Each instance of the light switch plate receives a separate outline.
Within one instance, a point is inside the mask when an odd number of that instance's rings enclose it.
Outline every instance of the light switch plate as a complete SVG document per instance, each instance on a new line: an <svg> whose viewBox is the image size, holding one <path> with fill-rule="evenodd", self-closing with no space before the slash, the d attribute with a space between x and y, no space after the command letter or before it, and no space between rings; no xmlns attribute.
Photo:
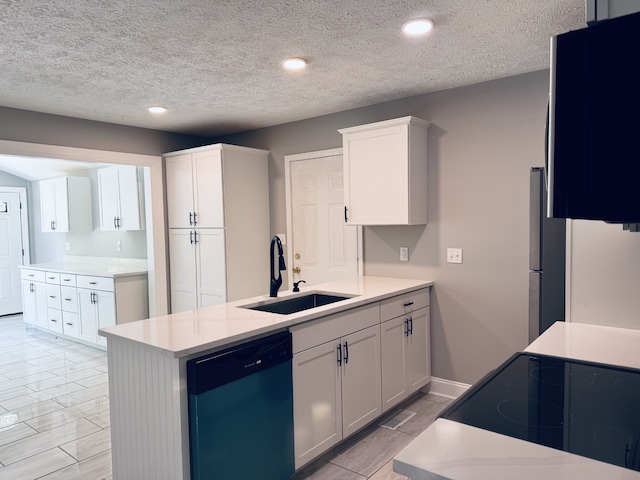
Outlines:
<svg viewBox="0 0 640 480"><path fill-rule="evenodd" d="M463 263L462 258L462 248L447 248L447 263L461 264Z"/></svg>

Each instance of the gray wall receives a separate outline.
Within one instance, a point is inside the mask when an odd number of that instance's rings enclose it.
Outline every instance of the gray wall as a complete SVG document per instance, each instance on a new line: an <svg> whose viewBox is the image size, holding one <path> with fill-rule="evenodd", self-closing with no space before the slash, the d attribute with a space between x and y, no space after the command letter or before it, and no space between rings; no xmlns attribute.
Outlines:
<svg viewBox="0 0 640 480"><path fill-rule="evenodd" d="M529 168L544 165L544 132L548 90L548 71L533 73L396 101L226 137L217 140L270 150L271 216L272 233L285 230L284 155L319 150L341 146L340 128L410 115L434 122L429 131L428 162L429 222L427 226L364 228L364 268L367 275L418 278L436 281L432 296L433 376L466 383L473 383L512 354L527 346ZM445 257L446 247L462 247L464 263L460 265L446 264ZM409 263L399 261L399 246L410 247Z"/></svg>
<svg viewBox="0 0 640 480"><path fill-rule="evenodd" d="M5 140L120 152L153 155L159 155L171 151L209 144L208 140L200 137L160 131L85 120L3 107L0 107L0 139Z"/></svg>
<svg viewBox="0 0 640 480"><path fill-rule="evenodd" d="M11 187L15 187L30 188L30 182L22 178L6 172L0 170L0 186Z"/></svg>

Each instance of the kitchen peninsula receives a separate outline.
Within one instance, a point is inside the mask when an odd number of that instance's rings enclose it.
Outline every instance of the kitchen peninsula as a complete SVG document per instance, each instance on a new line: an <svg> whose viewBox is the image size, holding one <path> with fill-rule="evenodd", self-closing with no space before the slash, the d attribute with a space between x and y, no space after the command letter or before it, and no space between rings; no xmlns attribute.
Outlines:
<svg viewBox="0 0 640 480"><path fill-rule="evenodd" d="M422 369L426 372L411 385L417 390L430 381L428 336L429 326L429 290L434 282L364 276L351 280L306 287L300 293L284 292L281 299L298 297L310 293L340 294L348 299L286 315L254 310L246 308L276 300L262 296L101 329L100 334L108 341L109 378L111 413L113 479L190 479L187 377L187 361L198 356L277 332L300 329L303 325L321 325L312 335L322 337L328 328L336 328L342 332L348 332L347 324L353 320L359 322L364 316L378 332L377 341L380 346L380 326L388 318L388 325L412 309L421 312L410 317L395 332L402 338L410 335L409 329L424 332ZM409 392L389 397L389 407ZM378 403L382 414L385 389L383 385ZM296 468L310 459L296 459ZM302 333L300 344L309 341ZM423 318L423 327L419 327L419 318ZM297 348L294 334L294 356ZM364 327L358 324L353 330Z"/></svg>

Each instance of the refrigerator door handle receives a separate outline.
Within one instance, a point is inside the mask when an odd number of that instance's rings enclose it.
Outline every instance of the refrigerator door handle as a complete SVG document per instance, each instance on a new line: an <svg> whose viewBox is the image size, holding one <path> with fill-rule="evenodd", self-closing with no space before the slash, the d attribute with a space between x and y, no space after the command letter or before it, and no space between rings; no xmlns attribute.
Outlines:
<svg viewBox="0 0 640 480"><path fill-rule="evenodd" d="M531 271L529 274L529 344L540 335L540 320L542 300L542 277L543 273L539 271Z"/></svg>

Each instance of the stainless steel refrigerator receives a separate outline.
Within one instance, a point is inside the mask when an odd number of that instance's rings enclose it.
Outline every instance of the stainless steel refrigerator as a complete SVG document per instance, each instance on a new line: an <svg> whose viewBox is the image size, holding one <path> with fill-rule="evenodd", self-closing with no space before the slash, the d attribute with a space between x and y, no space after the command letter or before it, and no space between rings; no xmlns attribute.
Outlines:
<svg viewBox="0 0 640 480"><path fill-rule="evenodd" d="M547 193L544 168L533 167L530 174L530 240L529 281L529 343L535 339L556 321L564 321L565 317L566 222L565 218L547 218Z"/></svg>

